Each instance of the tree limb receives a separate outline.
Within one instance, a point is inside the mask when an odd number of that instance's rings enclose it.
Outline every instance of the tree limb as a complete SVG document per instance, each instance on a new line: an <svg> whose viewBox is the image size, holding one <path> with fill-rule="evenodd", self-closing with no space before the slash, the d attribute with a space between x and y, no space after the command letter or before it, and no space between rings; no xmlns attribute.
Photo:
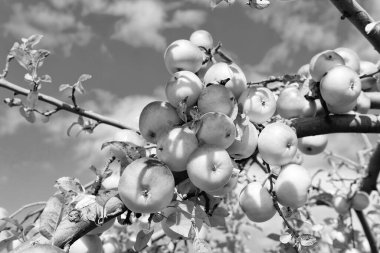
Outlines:
<svg viewBox="0 0 380 253"><path fill-rule="evenodd" d="M376 51L380 52L380 27L378 24L368 35L365 30L366 26L375 20L363 9L361 5L354 0L330 0L333 5L342 13L342 18L346 18L350 20L350 21L359 31L374 47Z"/></svg>

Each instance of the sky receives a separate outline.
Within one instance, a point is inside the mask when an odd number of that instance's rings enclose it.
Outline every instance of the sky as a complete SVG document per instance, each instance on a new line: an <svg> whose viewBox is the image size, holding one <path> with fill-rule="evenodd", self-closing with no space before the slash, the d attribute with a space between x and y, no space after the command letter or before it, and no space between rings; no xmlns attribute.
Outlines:
<svg viewBox="0 0 380 253"><path fill-rule="evenodd" d="M84 83L87 93L77 98L80 106L116 119L131 127L137 128L139 113L146 104L154 100L164 100L164 88L170 76L163 63L163 56L166 46L177 39L188 39L193 30L204 29L211 33L215 42L221 41L224 49L243 70L249 81L263 80L268 76L295 73L300 66L309 62L311 57L318 52L343 46L354 49L363 60L379 61L379 57L372 47L347 20L341 20L339 13L328 0L273 0L271 6L264 10L251 9L240 0L229 6L225 4L212 10L208 0L44 0L0 0L0 66L4 65L6 56L13 43L33 34L40 34L44 36L38 47L50 50L51 54L39 72L49 74L53 80L52 84L45 85L40 91L68 102L67 96L57 91L60 84L75 82L82 73L91 74L92 78ZM29 124L19 115L18 111L3 104L0 108L0 205L12 212L24 204L47 199L54 191L54 181L63 176L75 176L84 184L94 177L88 169L91 165L102 166L107 153L100 150L101 144L111 139L117 129L106 126L99 126L92 135L67 136L66 130L77 117L64 112L53 116L48 123ZM27 88L27 84L23 79L25 69L12 62L7 79ZM354 149L346 150L353 141L346 136L332 135L331 139L343 141L348 145L329 145L330 148L354 157ZM376 20L380 20L380 2L376 0L358 0ZM0 100L13 95L4 89L0 89ZM308 165L316 164L320 157L311 159Z"/></svg>

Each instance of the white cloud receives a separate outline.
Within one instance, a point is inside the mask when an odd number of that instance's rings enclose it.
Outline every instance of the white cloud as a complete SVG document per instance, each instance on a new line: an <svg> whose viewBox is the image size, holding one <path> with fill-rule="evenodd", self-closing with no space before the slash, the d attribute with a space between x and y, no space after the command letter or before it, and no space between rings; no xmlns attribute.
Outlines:
<svg viewBox="0 0 380 253"><path fill-rule="evenodd" d="M12 6L12 13L8 22L3 25L4 30L6 34L10 34L19 39L21 37L28 37L33 34L40 34L44 35L44 39L41 41L40 45L49 49L61 48L66 56L70 55L73 45L83 46L89 43L93 35L90 28L77 20L72 13L66 12L56 11L49 7L43 3L27 6L17 3Z"/></svg>
<svg viewBox="0 0 380 253"><path fill-rule="evenodd" d="M168 25L168 27L179 27L186 26L195 29L199 27L204 23L205 23L207 17L206 12L199 10L192 9L190 10L176 10L173 15L172 21Z"/></svg>
<svg viewBox="0 0 380 253"><path fill-rule="evenodd" d="M5 135L9 135L13 134L23 125L24 125L28 124L26 120L18 113L17 109L11 109L2 105L0 108L0 116L1 120L0 129L0 136Z"/></svg>

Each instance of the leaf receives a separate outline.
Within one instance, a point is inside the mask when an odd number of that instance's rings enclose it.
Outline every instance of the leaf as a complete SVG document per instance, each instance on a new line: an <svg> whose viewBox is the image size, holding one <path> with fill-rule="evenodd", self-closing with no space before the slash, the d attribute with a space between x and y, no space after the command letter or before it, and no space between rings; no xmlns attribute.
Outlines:
<svg viewBox="0 0 380 253"><path fill-rule="evenodd" d="M41 81L47 83L51 83L52 81L52 79L50 75L44 74L46 75L41 76Z"/></svg>
<svg viewBox="0 0 380 253"><path fill-rule="evenodd" d="M25 107L20 107L19 112L28 122L33 123L35 122L36 118L34 112L26 109Z"/></svg>
<svg viewBox="0 0 380 253"><path fill-rule="evenodd" d="M61 92L69 88L73 88L72 87L70 84L61 84L59 87L59 91Z"/></svg>
<svg viewBox="0 0 380 253"><path fill-rule="evenodd" d="M92 78L92 76L88 74L83 74L79 77L78 82L80 82L80 83L90 79Z"/></svg>
<svg viewBox="0 0 380 253"><path fill-rule="evenodd" d="M209 244L204 240L199 238L195 238L193 242L193 249L195 253L207 253L212 252L212 250Z"/></svg>
<svg viewBox="0 0 380 253"><path fill-rule="evenodd" d="M23 39L23 41L25 45L26 46L31 48L38 44L41 40L43 37L43 35L34 35L30 36L28 39L27 38L25 42Z"/></svg>
<svg viewBox="0 0 380 253"><path fill-rule="evenodd" d="M81 82L78 82L74 84L73 87L75 90L76 91L81 94L84 94L85 92L85 90Z"/></svg>
<svg viewBox="0 0 380 253"><path fill-rule="evenodd" d="M281 243L286 244L290 242L292 238L292 235L287 233L288 234L284 234L280 235L279 239Z"/></svg>
<svg viewBox="0 0 380 253"><path fill-rule="evenodd" d="M77 178L69 177L62 177L57 180L55 185L54 186L64 193L71 193L80 194L85 192L85 189Z"/></svg>
<svg viewBox="0 0 380 253"><path fill-rule="evenodd" d="M61 220L63 212L65 205L65 200L64 196L60 193L57 193L50 197L40 217L40 228L39 230L42 235L48 239L52 238L57 227Z"/></svg>
<svg viewBox="0 0 380 253"><path fill-rule="evenodd" d="M270 1L266 0L253 0L250 2L250 6L252 6L256 8L257 9L261 10L266 8L270 5Z"/></svg>
<svg viewBox="0 0 380 253"><path fill-rule="evenodd" d="M35 109L36 105L37 105L38 97L38 91L35 91L33 90L29 92L27 96L26 103L27 101L26 106L31 109Z"/></svg>
<svg viewBox="0 0 380 253"><path fill-rule="evenodd" d="M80 115L78 118L77 123L82 126L86 123L85 122L83 116Z"/></svg>
<svg viewBox="0 0 380 253"><path fill-rule="evenodd" d="M184 237L188 237L190 232L192 228L192 215L187 212L184 211L179 208L177 208L175 212L171 213L166 219L166 222L170 229Z"/></svg>
<svg viewBox="0 0 380 253"><path fill-rule="evenodd" d="M136 237L136 241L134 245L134 250L138 252L144 249L147 245L153 234L154 230L146 230L144 229L139 231Z"/></svg>
<svg viewBox="0 0 380 253"><path fill-rule="evenodd" d="M79 195L81 196L78 202L76 203L75 208L79 210L94 204L96 203L96 196L87 194L82 194L84 195Z"/></svg>
<svg viewBox="0 0 380 253"><path fill-rule="evenodd" d="M210 224L208 216L202 207L198 205L196 205L195 208L195 218L200 220L203 222L201 223L206 223L207 225L211 225Z"/></svg>
<svg viewBox="0 0 380 253"><path fill-rule="evenodd" d="M303 234L299 237L300 243L301 245L305 247L310 247L314 245L317 241L316 237L312 236L314 235L308 234Z"/></svg>
<svg viewBox="0 0 380 253"><path fill-rule="evenodd" d="M380 21L374 21L376 22L372 22L366 25L365 28L365 32L368 34L372 33L370 32L375 32L375 30L376 32L375 27L380 24Z"/></svg>
<svg viewBox="0 0 380 253"><path fill-rule="evenodd" d="M190 179L187 178L187 179L183 181L176 186L177 190L178 193L183 194L183 195L188 194L192 192L195 192L197 188L194 185L190 180Z"/></svg>
<svg viewBox="0 0 380 253"><path fill-rule="evenodd" d="M31 56L21 48L16 48L9 53L14 56L17 61L21 66L27 70L31 70L33 65L33 60Z"/></svg>
<svg viewBox="0 0 380 253"><path fill-rule="evenodd" d="M31 82L33 82L33 78L31 74L30 73L26 73L24 77L25 80Z"/></svg>
<svg viewBox="0 0 380 253"><path fill-rule="evenodd" d="M280 235L278 234L272 233L266 236L268 237L268 238L278 242L279 240L280 242Z"/></svg>

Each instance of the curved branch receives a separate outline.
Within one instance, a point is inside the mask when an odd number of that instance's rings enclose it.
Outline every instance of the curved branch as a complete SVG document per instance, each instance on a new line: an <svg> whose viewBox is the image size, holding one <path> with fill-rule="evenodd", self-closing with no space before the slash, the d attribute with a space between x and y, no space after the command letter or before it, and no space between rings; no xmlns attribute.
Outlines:
<svg viewBox="0 0 380 253"><path fill-rule="evenodd" d="M299 118L292 120L292 125L290 126L295 127L298 138L315 135L334 133L380 133L380 116L369 114L362 114L352 115L348 114L346 115L332 115L325 117L303 118Z"/></svg>
<svg viewBox="0 0 380 253"><path fill-rule="evenodd" d="M83 116L87 118L92 119L100 123L106 124L112 126L122 129L127 129L132 130L138 132L138 130L134 129L123 124L117 121L99 114L80 108L62 101L50 96L41 93L37 95L39 100L47 103L57 107L57 109L62 110L68 111L75 114ZM7 79L0 78L0 87L2 87L9 90L21 95L27 96L29 94L29 90L21 87L6 80Z"/></svg>
<svg viewBox="0 0 380 253"><path fill-rule="evenodd" d="M342 13L342 17L349 19L350 21L359 31L374 47L376 51L380 53L380 27L378 24L368 35L365 30L366 26L375 21L361 6L361 5L354 0L330 0L333 5Z"/></svg>

